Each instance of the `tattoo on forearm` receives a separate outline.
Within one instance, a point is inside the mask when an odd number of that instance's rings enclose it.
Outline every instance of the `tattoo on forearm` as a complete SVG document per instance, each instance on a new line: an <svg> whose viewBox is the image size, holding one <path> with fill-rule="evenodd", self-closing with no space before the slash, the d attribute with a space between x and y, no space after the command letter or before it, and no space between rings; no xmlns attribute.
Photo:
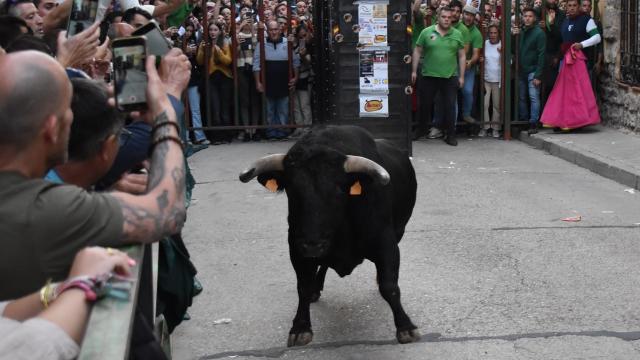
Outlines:
<svg viewBox="0 0 640 360"><path fill-rule="evenodd" d="M180 230L185 221L186 215L184 204L185 180L185 160L181 157L169 156L171 143L167 141L162 141L156 145L152 154L147 189L147 193L155 192L155 206L143 205L137 205L131 201L118 198L121 204L124 220L124 241L129 242L157 240L162 236L172 234ZM155 130L153 142L160 137L173 134L173 126L161 126ZM156 123L169 121L168 115L164 112L155 119Z"/></svg>

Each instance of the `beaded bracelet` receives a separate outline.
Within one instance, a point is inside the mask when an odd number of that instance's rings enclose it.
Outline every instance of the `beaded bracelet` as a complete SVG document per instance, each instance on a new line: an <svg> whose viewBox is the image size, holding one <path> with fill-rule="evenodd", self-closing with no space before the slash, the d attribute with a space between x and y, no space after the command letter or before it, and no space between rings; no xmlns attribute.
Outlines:
<svg viewBox="0 0 640 360"><path fill-rule="evenodd" d="M166 121L161 121L153 125L151 133L153 139L153 136L159 128L169 125L175 127L176 130L179 135L181 131L181 130L179 126L176 122L168 120L164 120Z"/></svg>
<svg viewBox="0 0 640 360"><path fill-rule="evenodd" d="M155 139L150 148L150 154L152 154L156 146L160 143L166 141L172 141L176 143L180 146L181 150L184 151L184 144L182 140L178 137L171 135L163 135L165 136L161 136L156 139Z"/></svg>
<svg viewBox="0 0 640 360"><path fill-rule="evenodd" d="M96 289L96 281L88 276L79 276L68 280L59 285L56 289L56 299L62 293L67 290L72 288L76 288L81 290L85 293L85 297L87 301L95 301L98 297Z"/></svg>

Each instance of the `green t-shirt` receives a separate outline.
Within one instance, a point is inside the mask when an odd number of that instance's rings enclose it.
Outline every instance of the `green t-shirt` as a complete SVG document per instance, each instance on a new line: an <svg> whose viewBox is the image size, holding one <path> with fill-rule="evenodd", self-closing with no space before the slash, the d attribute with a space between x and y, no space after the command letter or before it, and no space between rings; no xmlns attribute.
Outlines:
<svg viewBox="0 0 640 360"><path fill-rule="evenodd" d="M0 240L2 248L0 252L0 300L14 299L36 291L51 277L55 282L64 279L67 275L76 253L86 246L114 246L123 245L121 241L124 221L121 206L115 197L107 194L89 193L77 186L55 184L43 179L29 179L15 172L0 172L0 231Z"/></svg>
<svg viewBox="0 0 640 360"><path fill-rule="evenodd" d="M467 60L471 59L471 58L473 54L473 49L482 49L483 45L483 38L481 33L477 27L477 26L474 25L469 28L468 28L470 36L470 43L469 50L467 53Z"/></svg>
<svg viewBox="0 0 640 360"><path fill-rule="evenodd" d="M458 29L450 28L444 36L440 35L436 29L437 25L432 25L422 31L417 41L416 46L422 47L424 56L422 75L427 76L445 78L450 78L456 74L458 65L457 62L458 50L464 48L464 43L462 35Z"/></svg>
<svg viewBox="0 0 640 360"><path fill-rule="evenodd" d="M182 25L188 16L190 12L194 9L195 6L189 5L186 1L184 4L179 7L172 13L167 17L167 24L171 27L178 27ZM172 0L175 1L177 0Z"/></svg>
<svg viewBox="0 0 640 360"><path fill-rule="evenodd" d="M473 25L468 28L471 40L466 59L469 60L472 58L474 49L482 49L483 45L483 38L481 33L477 26ZM477 62L470 68L475 70L478 64Z"/></svg>
<svg viewBox="0 0 640 360"><path fill-rule="evenodd" d="M471 42L471 36L469 30L464 24L461 20L458 23L452 26L454 28L461 32L464 44L465 45L470 44Z"/></svg>

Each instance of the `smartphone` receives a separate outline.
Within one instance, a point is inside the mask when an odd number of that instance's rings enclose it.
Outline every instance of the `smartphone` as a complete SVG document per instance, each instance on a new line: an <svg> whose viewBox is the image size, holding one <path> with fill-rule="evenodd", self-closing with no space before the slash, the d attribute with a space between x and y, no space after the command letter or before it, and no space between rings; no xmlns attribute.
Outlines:
<svg viewBox="0 0 640 360"><path fill-rule="evenodd" d="M131 37L115 39L112 44L113 50L113 76L115 88L116 107L119 111L126 112L146 109L146 99L147 75L145 69L146 51L146 38L142 36Z"/></svg>
<svg viewBox="0 0 640 360"><path fill-rule="evenodd" d="M102 21L110 4L110 0L73 0L72 5L72 9L69 18L67 28L67 38L81 32L92 25L93 23Z"/></svg>
<svg viewBox="0 0 640 360"><path fill-rule="evenodd" d="M98 10L99 0L73 0L71 13L69 18L67 30L67 38L81 32L92 25L96 20Z"/></svg>
<svg viewBox="0 0 640 360"><path fill-rule="evenodd" d="M172 45L165 37L163 33L157 25L153 22L149 22L149 23L135 30L131 35L138 36L145 36L148 54L155 55L160 61L160 58L170 51L172 47Z"/></svg>

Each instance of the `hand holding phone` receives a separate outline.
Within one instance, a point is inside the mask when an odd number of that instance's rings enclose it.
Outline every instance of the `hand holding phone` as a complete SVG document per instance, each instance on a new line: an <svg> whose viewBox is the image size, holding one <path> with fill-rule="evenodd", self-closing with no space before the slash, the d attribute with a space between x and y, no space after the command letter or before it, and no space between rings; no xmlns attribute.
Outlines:
<svg viewBox="0 0 640 360"><path fill-rule="evenodd" d="M191 72L191 64L186 56L179 48L174 48L163 57L160 64L159 73L160 77L166 88L166 92L179 99L189 83Z"/></svg>
<svg viewBox="0 0 640 360"><path fill-rule="evenodd" d="M62 32L58 35L57 44L57 60L65 67L70 67L79 68L94 58L98 48L100 31L98 21L83 31L71 37L67 38L64 32Z"/></svg>

